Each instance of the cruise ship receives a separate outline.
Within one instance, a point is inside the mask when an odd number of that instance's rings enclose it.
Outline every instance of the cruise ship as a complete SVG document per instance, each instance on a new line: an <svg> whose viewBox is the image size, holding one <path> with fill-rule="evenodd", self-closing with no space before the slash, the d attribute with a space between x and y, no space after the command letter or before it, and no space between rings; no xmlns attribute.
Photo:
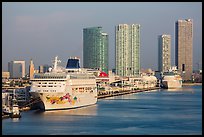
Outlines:
<svg viewBox="0 0 204 137"><path fill-rule="evenodd" d="M169 70L169 71L163 73L162 80L161 79L163 89L164 88L168 88L168 89L172 88L170 89L175 88L181 88L182 86L182 79L180 75L178 75L176 71Z"/></svg>
<svg viewBox="0 0 204 137"><path fill-rule="evenodd" d="M93 74L87 73L86 69L82 68L80 68L79 63L79 58L73 57L69 58L67 64L66 68L57 65L60 61L56 55L52 68L49 68L49 72L43 73L38 73L34 74L34 78L30 80L32 82L30 91L31 95L35 98L40 98L41 102L40 104L39 102L39 108L46 111L49 110L53 110L68 109L81 107L96 104L97 102L97 93L96 78Z"/></svg>

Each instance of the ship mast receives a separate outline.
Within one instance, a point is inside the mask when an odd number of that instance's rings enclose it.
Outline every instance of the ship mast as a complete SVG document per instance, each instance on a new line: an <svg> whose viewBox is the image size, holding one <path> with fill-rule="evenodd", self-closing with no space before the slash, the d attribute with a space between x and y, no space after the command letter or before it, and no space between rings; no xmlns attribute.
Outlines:
<svg viewBox="0 0 204 137"><path fill-rule="evenodd" d="M13 91L13 104L16 104L17 98L16 100L15 88Z"/></svg>
<svg viewBox="0 0 204 137"><path fill-rule="evenodd" d="M62 62L56 58L58 58L58 56L56 56L53 64L54 65L53 70L54 71L56 72L57 70L57 63L58 63Z"/></svg>

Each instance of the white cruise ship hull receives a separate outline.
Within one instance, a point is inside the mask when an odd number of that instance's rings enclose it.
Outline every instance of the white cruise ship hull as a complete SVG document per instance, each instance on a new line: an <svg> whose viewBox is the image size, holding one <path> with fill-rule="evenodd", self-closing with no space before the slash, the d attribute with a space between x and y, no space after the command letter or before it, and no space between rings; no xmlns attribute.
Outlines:
<svg viewBox="0 0 204 137"><path fill-rule="evenodd" d="M81 107L91 105L96 104L97 100L97 94L96 92L88 93L80 93L73 95L67 92L49 93L43 93L31 92L31 95L34 97L40 97L42 104L38 107L40 107L40 109L46 110L44 111L51 110L68 109Z"/></svg>
<svg viewBox="0 0 204 137"><path fill-rule="evenodd" d="M162 81L162 83L165 89L166 88L170 89L177 88L181 88L182 86L182 81L176 80L169 80L167 81Z"/></svg>

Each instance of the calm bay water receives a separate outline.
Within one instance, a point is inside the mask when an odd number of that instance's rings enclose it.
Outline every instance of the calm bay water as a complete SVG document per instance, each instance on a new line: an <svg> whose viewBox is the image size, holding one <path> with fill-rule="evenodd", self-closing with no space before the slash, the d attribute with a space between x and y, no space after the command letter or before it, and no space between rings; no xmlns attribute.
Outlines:
<svg viewBox="0 0 204 137"><path fill-rule="evenodd" d="M21 113L23 117L20 119L2 119L2 134L5 135L66 135L70 134L77 135L87 134L92 135L125 135L129 134L134 135L175 135L191 134L202 135L202 86L185 86L181 89L172 90L166 89L156 90L145 92L131 94L107 98L98 100L97 104L91 106L68 110L52 111L47 111L45 112L37 110L33 110Z"/></svg>

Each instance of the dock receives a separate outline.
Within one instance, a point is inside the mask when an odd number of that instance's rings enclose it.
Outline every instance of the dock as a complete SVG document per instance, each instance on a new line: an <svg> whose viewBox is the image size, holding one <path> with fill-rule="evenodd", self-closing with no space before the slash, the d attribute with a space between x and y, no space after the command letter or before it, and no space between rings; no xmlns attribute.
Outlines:
<svg viewBox="0 0 204 137"><path fill-rule="evenodd" d="M2 115L2 119L9 118L11 117L8 115Z"/></svg>
<svg viewBox="0 0 204 137"><path fill-rule="evenodd" d="M30 107L22 107L18 109L21 111L26 111L30 110Z"/></svg>
<svg viewBox="0 0 204 137"><path fill-rule="evenodd" d="M153 88L148 88L133 90L126 90L112 91L106 91L101 94L99 93L97 97L97 99L100 99L108 97L118 96L128 94L137 93L147 91L158 89L160 89L160 87L151 87Z"/></svg>

